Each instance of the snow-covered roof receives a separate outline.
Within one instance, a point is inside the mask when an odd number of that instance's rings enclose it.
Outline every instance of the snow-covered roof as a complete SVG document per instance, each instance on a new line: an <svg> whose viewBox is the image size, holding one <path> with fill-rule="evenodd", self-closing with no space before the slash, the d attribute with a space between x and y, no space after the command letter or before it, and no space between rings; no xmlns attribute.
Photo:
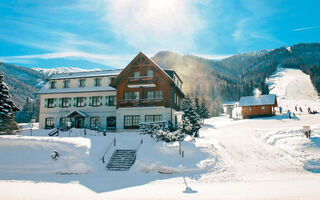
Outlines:
<svg viewBox="0 0 320 200"><path fill-rule="evenodd" d="M55 74L50 77L50 80L64 79L79 78L95 77L106 76L117 76L123 70L119 69L116 69L118 70L105 70L97 71L81 72L67 73Z"/></svg>
<svg viewBox="0 0 320 200"><path fill-rule="evenodd" d="M92 87L84 87L70 88L66 88L50 89L47 83L46 85L39 90L38 94L49 94L66 93L70 93L87 92L92 92L109 91L116 91L116 89L112 87L108 86Z"/></svg>
<svg viewBox="0 0 320 200"><path fill-rule="evenodd" d="M65 116L69 117L75 114L81 115L83 117L87 117L89 116L85 113L81 111L76 110L71 112L67 115Z"/></svg>
<svg viewBox="0 0 320 200"><path fill-rule="evenodd" d="M270 95L261 95L260 97L252 96L241 97L240 100L239 105L242 106L248 106L265 105L271 105L275 104L276 96L277 95L272 94L268 94Z"/></svg>

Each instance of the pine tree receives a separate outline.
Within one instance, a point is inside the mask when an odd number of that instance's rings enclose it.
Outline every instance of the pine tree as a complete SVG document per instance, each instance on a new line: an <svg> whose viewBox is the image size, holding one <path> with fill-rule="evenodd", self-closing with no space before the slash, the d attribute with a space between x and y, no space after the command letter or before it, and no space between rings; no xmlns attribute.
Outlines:
<svg viewBox="0 0 320 200"><path fill-rule="evenodd" d="M209 109L206 101L204 97L204 95L202 95L200 106L200 110L199 114L202 119L206 119L209 118Z"/></svg>
<svg viewBox="0 0 320 200"><path fill-rule="evenodd" d="M4 77L3 74L0 74L0 133L8 134L12 134L13 131L18 129L17 123L14 121L14 117L13 112L20 110L14 105L14 104L11 98L7 84L3 81Z"/></svg>
<svg viewBox="0 0 320 200"><path fill-rule="evenodd" d="M196 96L194 100L195 108L196 113L201 117L201 108L198 95L197 93Z"/></svg>
<svg viewBox="0 0 320 200"><path fill-rule="evenodd" d="M197 137L199 136L198 132L201 127L201 125L200 116L197 114L196 109L194 103L190 97L188 96L186 96L182 103L182 109L184 113L182 120L182 128L181 132L192 136Z"/></svg>

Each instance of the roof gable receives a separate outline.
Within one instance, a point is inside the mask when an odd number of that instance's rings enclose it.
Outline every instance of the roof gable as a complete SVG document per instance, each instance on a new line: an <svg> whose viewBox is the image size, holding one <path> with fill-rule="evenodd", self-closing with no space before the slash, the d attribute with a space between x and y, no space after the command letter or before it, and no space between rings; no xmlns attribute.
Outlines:
<svg viewBox="0 0 320 200"><path fill-rule="evenodd" d="M251 106L268 105L272 105L277 104L276 97L276 95L272 94L268 94L270 95L262 95L259 97L253 96L241 97L240 99L239 106Z"/></svg>
<svg viewBox="0 0 320 200"><path fill-rule="evenodd" d="M174 82L174 80L158 65L151 59L147 57L144 53L140 52L122 71L109 85L116 88L117 86L125 76L129 73L130 73L130 67L133 66L141 65L146 64L152 65L154 67L164 74L167 79L172 82Z"/></svg>

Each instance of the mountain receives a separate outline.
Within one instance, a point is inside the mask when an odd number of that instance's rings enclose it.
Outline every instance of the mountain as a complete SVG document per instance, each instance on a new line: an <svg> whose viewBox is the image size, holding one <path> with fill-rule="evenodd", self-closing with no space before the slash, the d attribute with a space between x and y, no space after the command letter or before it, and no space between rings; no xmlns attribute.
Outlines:
<svg viewBox="0 0 320 200"><path fill-rule="evenodd" d="M286 47L282 47L271 50L263 50L254 52L238 54L221 60L216 60L208 59L192 55L181 55L177 53L165 51L158 52L152 59L163 68L175 70L184 81L183 91L190 96L203 96L210 105L210 110L211 114L218 115L221 111L223 101L231 101L238 100L242 96L253 95L253 91L256 87L261 90L263 94L270 93L266 81L276 70L279 65L285 68L297 68L309 75L314 86L318 94L320 93L320 43L302 43ZM30 122L31 116L37 118L37 109L38 103L36 94L49 76L55 73L67 73L83 71L92 71L74 67L63 67L48 69L36 68L32 69L0 62L0 70L5 74L5 80L8 84L12 95L15 102L22 111L16 114L16 118L18 122Z"/></svg>
<svg viewBox="0 0 320 200"><path fill-rule="evenodd" d="M61 73L65 73L80 72L93 71L97 71L102 70L97 68L88 70L87 69L83 69L75 67L58 67L56 68L52 68L48 69L44 68L32 68L32 69L41 73L47 76L50 76L54 74Z"/></svg>
<svg viewBox="0 0 320 200"><path fill-rule="evenodd" d="M276 70L279 65L285 68L298 68L310 76L312 82L319 95L320 91L320 76L318 76L320 69L320 43L300 43L302 44L293 45L289 47L282 47L272 50L266 50L255 52L238 54L218 61L207 59L191 55L182 55L171 52L158 52L152 59L162 67L174 70L179 74L184 82L184 86L183 90L188 94L192 96L199 95L203 95L212 106L211 113L218 114L221 109L221 101L227 101L238 100L242 96L246 96L253 95L253 91L256 87L264 94L269 94L269 89L265 82Z"/></svg>

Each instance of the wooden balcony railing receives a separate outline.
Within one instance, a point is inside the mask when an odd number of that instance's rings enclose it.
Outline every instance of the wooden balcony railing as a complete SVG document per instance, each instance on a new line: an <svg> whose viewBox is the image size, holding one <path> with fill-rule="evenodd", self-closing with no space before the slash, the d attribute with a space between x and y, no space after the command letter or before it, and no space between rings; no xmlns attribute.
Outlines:
<svg viewBox="0 0 320 200"><path fill-rule="evenodd" d="M151 106L164 106L165 104L165 100L162 98L155 98L151 99L123 99L119 100L119 106L128 107Z"/></svg>
<svg viewBox="0 0 320 200"><path fill-rule="evenodd" d="M154 84L155 78L156 77L150 76L141 76L139 77L129 77L128 80L128 84L132 84L130 85L137 84Z"/></svg>

